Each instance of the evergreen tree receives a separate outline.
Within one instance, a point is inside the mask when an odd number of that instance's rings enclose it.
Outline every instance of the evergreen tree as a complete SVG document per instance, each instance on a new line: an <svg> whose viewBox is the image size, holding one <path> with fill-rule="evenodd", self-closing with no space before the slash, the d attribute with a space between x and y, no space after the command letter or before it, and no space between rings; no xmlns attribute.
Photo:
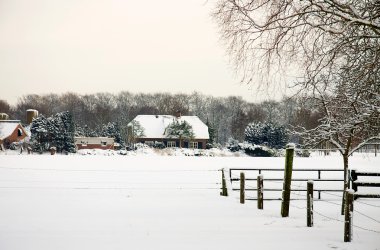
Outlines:
<svg viewBox="0 0 380 250"><path fill-rule="evenodd" d="M253 144L260 145L264 145L268 146L272 148L283 148L286 144L288 139L288 135L285 127L271 123L264 123L258 122L256 123L251 123L246 127L245 132L245 141Z"/></svg>
<svg viewBox="0 0 380 250"><path fill-rule="evenodd" d="M37 118L33 119L30 130L31 130L31 139L30 143L33 150L41 153L45 151L49 148L49 140L48 123L48 119L43 116L44 115L39 115Z"/></svg>
<svg viewBox="0 0 380 250"><path fill-rule="evenodd" d="M76 150L76 149L74 141L75 127L72 115L70 112L66 111L61 113L61 120L63 127L63 141L64 141L63 145L63 149L68 152L74 153Z"/></svg>
<svg viewBox="0 0 380 250"><path fill-rule="evenodd" d="M168 138L178 138L180 142L180 147L182 147L182 141L183 139L192 140L194 137L194 133L192 127L188 122L184 121L180 122L179 121L175 121L167 126L165 133L166 134Z"/></svg>
<svg viewBox="0 0 380 250"><path fill-rule="evenodd" d="M108 124L104 125L100 133L101 136L107 137L114 138L115 142L119 143L122 147L124 144L121 137L120 128L117 124L113 122L109 122Z"/></svg>
<svg viewBox="0 0 380 250"><path fill-rule="evenodd" d="M208 119L207 120L206 125L208 126L209 140L208 144L209 143L212 146L215 142L215 131L214 126L210 123Z"/></svg>
<svg viewBox="0 0 380 250"><path fill-rule="evenodd" d="M60 153L64 150L68 152L75 152L74 136L75 130L74 123L72 117L70 113L66 111L58 113L46 119L42 114L33 120L31 127L31 142L33 150L41 152L48 150L51 146L55 146Z"/></svg>
<svg viewBox="0 0 380 250"><path fill-rule="evenodd" d="M86 125L83 126L83 127L76 125L75 126L75 136L82 137L98 137L99 135L97 130L93 129L92 129Z"/></svg>

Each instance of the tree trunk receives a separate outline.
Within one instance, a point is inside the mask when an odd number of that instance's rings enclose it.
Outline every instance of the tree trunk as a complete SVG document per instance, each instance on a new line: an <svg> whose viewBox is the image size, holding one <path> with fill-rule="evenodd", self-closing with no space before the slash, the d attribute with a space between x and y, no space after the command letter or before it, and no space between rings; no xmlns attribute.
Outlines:
<svg viewBox="0 0 380 250"><path fill-rule="evenodd" d="M343 216L344 212L345 194L345 192L348 188L349 185L348 184L349 179L348 178L348 156L349 158L348 152L346 152L341 156L343 156L344 166L344 184L343 191L342 202L341 213Z"/></svg>

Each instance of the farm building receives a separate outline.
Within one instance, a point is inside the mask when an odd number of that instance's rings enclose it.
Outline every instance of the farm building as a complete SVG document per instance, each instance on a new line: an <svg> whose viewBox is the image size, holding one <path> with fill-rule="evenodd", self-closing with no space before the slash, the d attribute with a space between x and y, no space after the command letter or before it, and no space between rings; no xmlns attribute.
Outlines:
<svg viewBox="0 0 380 250"><path fill-rule="evenodd" d="M375 157L376 156L380 153L380 136L378 136L370 139L364 143L358 146L355 152L366 153L374 153Z"/></svg>
<svg viewBox="0 0 380 250"><path fill-rule="evenodd" d="M115 145L114 138L102 137L74 137L74 142L76 146L77 149L111 149L113 150Z"/></svg>
<svg viewBox="0 0 380 250"><path fill-rule="evenodd" d="M26 131L22 125L21 125L19 120L0 120L0 147L3 148L8 148L10 144L16 142L20 142L22 141L28 136Z"/></svg>
<svg viewBox="0 0 380 250"><path fill-rule="evenodd" d="M165 147L172 147L195 148L205 149L209 138L208 127L196 116L182 116L178 111L176 116L168 115L139 115L132 120L128 125L128 141L134 143L140 142L152 146L155 142L163 143ZM181 123L185 121L191 126L193 133L193 137L181 139L168 135L167 130L168 126L175 122Z"/></svg>

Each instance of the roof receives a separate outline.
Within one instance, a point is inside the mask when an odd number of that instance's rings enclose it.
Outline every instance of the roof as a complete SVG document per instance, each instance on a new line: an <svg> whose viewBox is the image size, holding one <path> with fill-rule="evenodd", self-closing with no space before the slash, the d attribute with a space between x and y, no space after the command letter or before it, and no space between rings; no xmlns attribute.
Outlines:
<svg viewBox="0 0 380 250"><path fill-rule="evenodd" d="M19 121L11 121L7 120L5 121L1 121L0 124L0 140L2 140L10 136L20 124Z"/></svg>
<svg viewBox="0 0 380 250"><path fill-rule="evenodd" d="M208 127L196 116L182 116L178 119L176 116L168 115L138 115L132 121L138 121L144 129L144 138L167 138L164 134L165 130L168 126L170 124L175 121L181 122L184 121L188 122L193 128L194 136L195 139L209 139ZM127 125L130 126L132 122Z"/></svg>

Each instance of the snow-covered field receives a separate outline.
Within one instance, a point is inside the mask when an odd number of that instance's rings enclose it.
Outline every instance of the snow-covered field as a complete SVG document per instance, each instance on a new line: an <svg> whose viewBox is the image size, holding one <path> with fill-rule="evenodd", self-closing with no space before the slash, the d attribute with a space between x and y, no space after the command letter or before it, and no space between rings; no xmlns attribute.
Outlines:
<svg viewBox="0 0 380 250"><path fill-rule="evenodd" d="M306 201L291 201L290 218L282 218L280 214L281 201L265 201L263 211L257 210L255 201L247 201L245 205L239 204L238 192L231 192L229 197L220 197L221 175L219 169L259 167L268 168L283 168L285 158L159 156L148 154L144 156L60 155L2 155L0 157L0 250L89 249L177 249L205 250L214 249L290 249L294 250L335 249L380 249L380 200L358 199L355 203L353 243L343 243L343 218L340 214L340 197L331 196L322 201L315 200L314 228L306 228ZM342 168L342 161L340 157L312 157L310 158L295 158L294 168ZM380 157L356 155L350 159L350 167L380 172Z"/></svg>

